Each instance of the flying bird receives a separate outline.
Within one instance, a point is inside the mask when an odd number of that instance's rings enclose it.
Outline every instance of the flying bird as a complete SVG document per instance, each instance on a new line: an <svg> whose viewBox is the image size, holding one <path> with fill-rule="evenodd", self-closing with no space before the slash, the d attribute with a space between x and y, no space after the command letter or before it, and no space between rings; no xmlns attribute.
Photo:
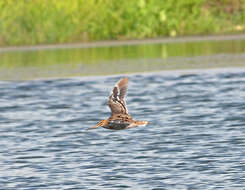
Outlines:
<svg viewBox="0 0 245 190"><path fill-rule="evenodd" d="M107 119L102 120L100 121L94 126L88 129L95 129L99 127L102 127L107 129L116 130L120 130L125 129L134 128L141 125L144 126L148 124L150 122L146 121L138 121L133 119L128 112L126 105L125 97L127 92L128 84L128 78L121 78L116 84L113 89L111 93L107 102L108 105L111 110L111 116Z"/></svg>

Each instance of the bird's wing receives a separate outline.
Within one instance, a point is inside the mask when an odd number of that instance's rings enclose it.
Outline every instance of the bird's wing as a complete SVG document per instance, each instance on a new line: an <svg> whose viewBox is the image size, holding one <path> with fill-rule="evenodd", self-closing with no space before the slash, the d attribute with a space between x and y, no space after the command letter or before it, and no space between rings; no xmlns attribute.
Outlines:
<svg viewBox="0 0 245 190"><path fill-rule="evenodd" d="M109 97L108 104L111 110L111 115L118 114L128 114L128 111L126 106L125 97L127 92L128 82L128 78L123 78L119 80L114 87Z"/></svg>

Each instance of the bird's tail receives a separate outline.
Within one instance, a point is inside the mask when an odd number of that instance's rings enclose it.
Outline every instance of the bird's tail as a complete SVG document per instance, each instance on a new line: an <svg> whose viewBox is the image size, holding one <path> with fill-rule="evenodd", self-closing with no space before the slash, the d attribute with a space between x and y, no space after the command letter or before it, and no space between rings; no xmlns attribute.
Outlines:
<svg viewBox="0 0 245 190"><path fill-rule="evenodd" d="M147 121L135 121L136 126L137 125L141 125L144 126L150 123Z"/></svg>

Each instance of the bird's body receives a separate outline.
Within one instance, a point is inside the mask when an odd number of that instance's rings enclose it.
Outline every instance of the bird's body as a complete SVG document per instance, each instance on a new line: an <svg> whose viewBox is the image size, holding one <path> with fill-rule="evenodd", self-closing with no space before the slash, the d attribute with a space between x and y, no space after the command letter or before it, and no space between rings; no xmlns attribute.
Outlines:
<svg viewBox="0 0 245 190"><path fill-rule="evenodd" d="M129 114L126 105L125 98L124 100L127 91L128 83L128 78L123 78L118 81L113 89L111 94L107 103L111 110L111 115L108 119L102 120L92 127L90 129L101 127L108 129L115 130L119 130L137 127L137 126L142 125L146 125L149 123L146 121L138 121L133 119Z"/></svg>

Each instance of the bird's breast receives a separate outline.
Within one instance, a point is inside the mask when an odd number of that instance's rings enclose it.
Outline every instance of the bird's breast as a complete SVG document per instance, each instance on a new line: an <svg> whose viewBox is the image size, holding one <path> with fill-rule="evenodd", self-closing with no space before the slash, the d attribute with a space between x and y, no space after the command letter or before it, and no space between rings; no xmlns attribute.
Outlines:
<svg viewBox="0 0 245 190"><path fill-rule="evenodd" d="M130 123L119 120L112 120L114 121L109 121L108 124L108 128L111 129L116 130L120 130L125 129L128 125L129 127Z"/></svg>

